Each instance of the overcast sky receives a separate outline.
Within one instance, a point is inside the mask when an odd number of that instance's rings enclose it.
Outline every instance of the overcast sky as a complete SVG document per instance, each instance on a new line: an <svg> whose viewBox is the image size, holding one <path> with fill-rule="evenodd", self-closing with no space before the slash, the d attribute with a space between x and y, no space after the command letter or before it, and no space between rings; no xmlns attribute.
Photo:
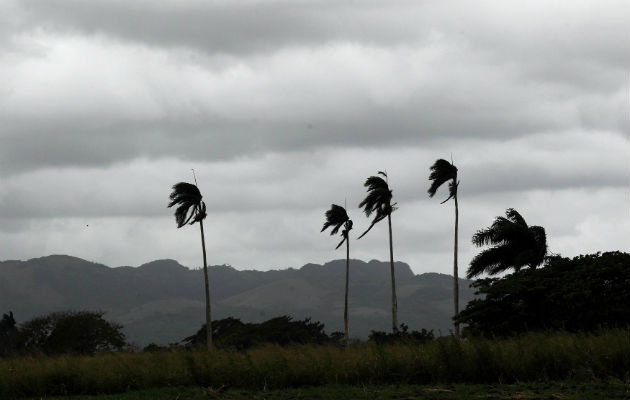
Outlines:
<svg viewBox="0 0 630 400"><path fill-rule="evenodd" d="M532 224L546 227L550 251L567 256L606 250L630 251L630 8L627 1L341 1L21 0L0 0L0 260L68 254L113 266L141 264L159 258L173 258L194 269L202 265L198 225L177 229L167 200L173 183L192 180L193 167L210 213L205 224L209 264L230 264L238 269L277 269L346 257L343 250L333 250L339 240L319 231L330 203L345 204L355 224L355 237L370 224L357 206L365 195L364 179L385 169L400 209L392 215L395 259L409 263L415 272L452 272L453 203L439 204L447 195L444 187L433 200L427 196L429 167L437 158L453 158L460 174L460 273L478 250L470 244L471 235L513 206ZM362 240L350 242L352 258L387 260L388 256L387 224L381 222Z"/></svg>

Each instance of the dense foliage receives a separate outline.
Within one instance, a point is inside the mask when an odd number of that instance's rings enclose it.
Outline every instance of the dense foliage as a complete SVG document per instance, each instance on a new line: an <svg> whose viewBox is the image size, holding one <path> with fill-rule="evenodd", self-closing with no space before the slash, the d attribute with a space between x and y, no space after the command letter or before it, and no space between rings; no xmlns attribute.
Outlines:
<svg viewBox="0 0 630 400"><path fill-rule="evenodd" d="M5 315L0 325L0 355L15 355L27 353L44 353L53 355L69 353L87 355L91 355L97 352L121 350L125 344L125 335L121 332L122 326L103 319L103 312L83 311L67 311L54 313L32 319L16 327L12 314Z"/></svg>
<svg viewBox="0 0 630 400"><path fill-rule="evenodd" d="M538 269L526 269L501 278L491 278L479 280L472 284L483 297L469 302L466 308L457 317L458 322L469 325L464 329L467 334L476 334L504 336L534 330L564 329L570 331L593 331L603 327L627 327L630 323L630 254L619 252L609 252L601 254L582 255L572 259L556 256L548 258L545 267Z"/></svg>
<svg viewBox="0 0 630 400"><path fill-rule="evenodd" d="M264 344L276 344L282 346L293 344L322 344L332 341L324 331L324 325L319 322L312 322L310 318L294 321L290 316L281 316L259 323L244 323L239 319L230 317L212 322L212 334L216 347L226 347L241 350ZM200 345L205 343L205 324L194 335L186 338L182 341L187 345Z"/></svg>

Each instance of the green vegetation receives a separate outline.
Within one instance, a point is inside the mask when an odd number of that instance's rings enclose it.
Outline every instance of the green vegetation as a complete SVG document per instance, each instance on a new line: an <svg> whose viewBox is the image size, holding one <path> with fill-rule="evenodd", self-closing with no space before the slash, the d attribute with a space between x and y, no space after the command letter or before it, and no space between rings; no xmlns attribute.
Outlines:
<svg viewBox="0 0 630 400"><path fill-rule="evenodd" d="M242 352L226 350L202 351L171 350L145 353L111 353L89 357L85 356L31 357L0 360L0 398L81 394L105 394L162 387L193 386L232 389L270 390L328 385L363 385L476 383L481 384L560 381L569 380L592 382L611 379L630 380L630 343L627 330L604 330L598 334L534 333L503 340L440 338L421 345L391 345L357 344L349 347L301 345L287 347L267 346Z"/></svg>
<svg viewBox="0 0 630 400"><path fill-rule="evenodd" d="M470 384L436 385L365 385L358 386L342 385L328 385L317 387L308 387L277 390L265 390L188 387L164 388L130 392L124 394L68 397L53 397L49 400L174 400L249 400L312 399L333 400L360 399L375 400L379 399L438 400L475 400L486 399L543 400L552 399L575 400L627 399L630 394L628 383L618 380L606 380L608 381L588 382L529 383L488 385Z"/></svg>
<svg viewBox="0 0 630 400"><path fill-rule="evenodd" d="M294 321L290 316L281 316L259 323L243 323L238 319L229 317L224 319L212 321L212 334L216 346L225 349L243 350L266 344L285 346L292 344L324 344L336 341L334 337L330 338L324 331L324 324L317 322L313 322L309 319ZM205 343L206 336L204 324L195 335L186 338L182 341L188 346L199 346Z"/></svg>
<svg viewBox="0 0 630 400"><path fill-rule="evenodd" d="M499 279L481 279L472 284L483 297L471 301L458 317L459 322L467 325L464 334L492 336L508 336L534 330L547 330L592 331L606 327L627 328L630 324L630 254L617 252L579 256L572 259L556 256L548 258L545 267L537 269L525 269Z"/></svg>
<svg viewBox="0 0 630 400"><path fill-rule="evenodd" d="M493 246L482 251L471 260L467 274L469 279L484 273L495 275L513 269L517 272L524 267L534 269L544 263L548 252L545 228L538 226L528 226L525 220L516 210L510 208L505 211L506 217L496 217L491 226L477 231L472 238L472 243L479 247L490 245Z"/></svg>
<svg viewBox="0 0 630 400"><path fill-rule="evenodd" d="M92 355L98 352L113 351L121 351L125 345L125 335L121 332L122 326L103 319L104 312L81 311L65 311L34 318L17 327L11 313L8 317L5 313L0 328L0 355L9 356L9 355L43 353L50 355L56 355L69 353L74 354Z"/></svg>

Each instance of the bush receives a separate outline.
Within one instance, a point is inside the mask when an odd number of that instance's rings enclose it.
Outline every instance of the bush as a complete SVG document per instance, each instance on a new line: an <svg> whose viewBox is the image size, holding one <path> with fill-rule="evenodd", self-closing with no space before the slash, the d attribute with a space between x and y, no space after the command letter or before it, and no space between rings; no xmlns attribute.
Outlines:
<svg viewBox="0 0 630 400"><path fill-rule="evenodd" d="M423 328L419 331L413 331L409 332L406 324L402 323L397 333L390 333L372 330L368 340L377 344L396 343L421 344L434 339L434 335L433 330L429 331Z"/></svg>
<svg viewBox="0 0 630 400"><path fill-rule="evenodd" d="M317 322L312 322L310 318L294 321L290 316L282 316L260 323L244 323L238 319L230 317L212 322L213 340L216 346L242 350L264 344L273 344L284 346L291 344L322 344L332 342L324 331L324 324ZM203 345L206 341L205 324L195 334L181 341L187 346Z"/></svg>

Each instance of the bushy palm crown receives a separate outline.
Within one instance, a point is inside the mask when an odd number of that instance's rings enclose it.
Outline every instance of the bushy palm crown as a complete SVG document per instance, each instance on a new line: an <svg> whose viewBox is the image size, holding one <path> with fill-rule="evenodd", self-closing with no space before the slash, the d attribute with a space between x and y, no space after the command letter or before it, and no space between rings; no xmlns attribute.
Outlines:
<svg viewBox="0 0 630 400"><path fill-rule="evenodd" d="M432 182L428 192L431 198L435 195L439 187L446 182L450 180L449 187L449 197L441 203L444 203L457 195L457 188L458 184L457 179L457 168L451 163L443 159L438 159L430 168L431 172L429 178Z"/></svg>
<svg viewBox="0 0 630 400"><path fill-rule="evenodd" d="M469 279L482 273L496 274L511 268L518 272L524 266L535 268L542 264L547 254L547 246L545 228L538 226L528 226L522 216L515 210L510 208L506 212L506 217L497 217L489 228L477 231L473 236L472 241L476 246L495 245L475 256L471 262L466 275Z"/></svg>
<svg viewBox="0 0 630 400"><path fill-rule="evenodd" d="M202 196L197 186L186 182L179 182L173 186L173 190L169 197L171 201L168 206L169 208L177 204L177 207L175 213L176 222L179 228L180 228L190 222L191 225L202 220L207 216L205 203L202 200Z"/></svg>
<svg viewBox="0 0 630 400"><path fill-rule="evenodd" d="M334 227L331 231L331 235L335 235L339 230L343 225L344 227L342 234L343 240L337 245L336 250L347 240L349 231L352 229L353 223L349 218L347 212L345 208L335 204L332 204L330 209L325 213L326 220L320 232L324 232L328 227Z"/></svg>
<svg viewBox="0 0 630 400"><path fill-rule="evenodd" d="M374 212L374 218L369 227L358 239L364 236L377 223L388 216L392 212L396 210L395 204L391 204L392 196L392 192L389 188L387 181L379 176L370 176L363 185L368 188L367 190L368 194L364 200L359 204L359 208L363 208L367 217L370 217ZM377 173L387 179L387 173L380 171Z"/></svg>

